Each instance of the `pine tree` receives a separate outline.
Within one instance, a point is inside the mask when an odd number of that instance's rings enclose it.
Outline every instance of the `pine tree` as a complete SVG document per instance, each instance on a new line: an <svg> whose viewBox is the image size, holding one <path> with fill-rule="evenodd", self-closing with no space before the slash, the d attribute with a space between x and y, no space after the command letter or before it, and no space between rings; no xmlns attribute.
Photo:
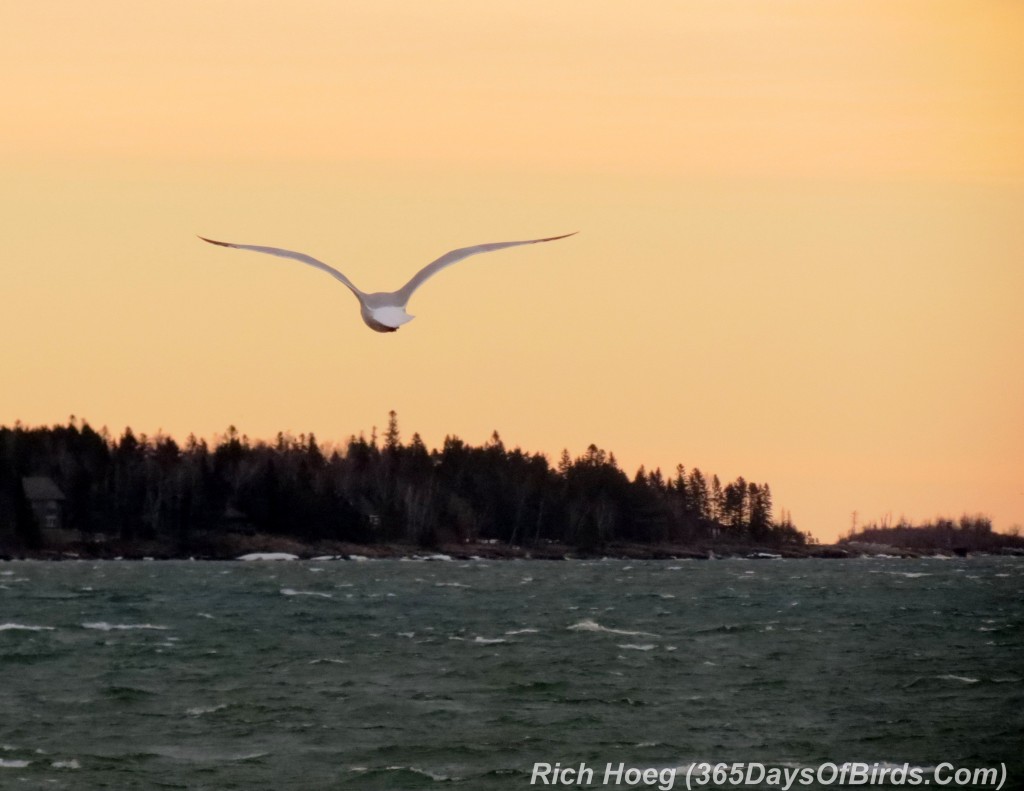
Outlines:
<svg viewBox="0 0 1024 791"><path fill-rule="evenodd" d="M711 501L711 497L706 480L700 469L695 467L690 471L687 488L692 510L698 520L708 521L714 518Z"/></svg>
<svg viewBox="0 0 1024 791"><path fill-rule="evenodd" d="M710 495L710 511L711 519L717 522L722 522L724 518L725 507L724 506L724 494L720 480L716 473L712 477Z"/></svg>
<svg viewBox="0 0 1024 791"><path fill-rule="evenodd" d="M399 429L398 425L397 414L394 410L390 410L388 424L384 439L384 450L393 454L397 452L401 446Z"/></svg>

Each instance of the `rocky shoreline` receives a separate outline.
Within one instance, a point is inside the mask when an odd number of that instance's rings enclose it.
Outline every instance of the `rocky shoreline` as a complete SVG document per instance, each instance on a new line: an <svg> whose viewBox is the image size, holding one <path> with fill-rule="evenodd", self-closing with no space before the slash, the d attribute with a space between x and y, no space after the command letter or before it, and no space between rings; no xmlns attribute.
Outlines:
<svg viewBox="0 0 1024 791"><path fill-rule="evenodd" d="M583 549L552 542L528 547L510 545L492 541L441 545L431 548L402 544L355 544L327 541L304 543L291 538L259 534L251 536L223 535L193 541L189 552L180 552L162 542L128 542L112 541L100 543L75 542L33 550L8 548L0 552L1 560L176 560L301 559L364 560L379 559L448 560L560 560L610 558L643 560L786 559L843 559L863 557L896 558L948 558L978 555L1024 556L1024 550L1009 547L993 552L963 552L943 548L913 549L859 542L780 547L748 545L704 544L688 545L611 543L599 548Z"/></svg>

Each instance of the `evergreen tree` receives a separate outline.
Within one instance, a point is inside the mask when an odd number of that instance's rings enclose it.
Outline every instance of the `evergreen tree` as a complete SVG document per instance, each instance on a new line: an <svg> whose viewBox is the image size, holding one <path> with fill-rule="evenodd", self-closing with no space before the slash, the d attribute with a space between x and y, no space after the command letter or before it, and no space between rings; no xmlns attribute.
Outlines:
<svg viewBox="0 0 1024 791"><path fill-rule="evenodd" d="M393 454L398 452L400 448L400 434L398 425L397 414L394 410L390 410L388 424L384 439L384 447L385 451Z"/></svg>
<svg viewBox="0 0 1024 791"><path fill-rule="evenodd" d="M694 468L691 472L688 479L687 490L692 510L699 521L711 521L714 517L711 495L705 477L699 468ZM717 476L712 480L717 481Z"/></svg>
<svg viewBox="0 0 1024 791"><path fill-rule="evenodd" d="M709 499L709 504L710 518L716 522L721 522L725 517L725 498L721 483L716 473L712 478Z"/></svg>

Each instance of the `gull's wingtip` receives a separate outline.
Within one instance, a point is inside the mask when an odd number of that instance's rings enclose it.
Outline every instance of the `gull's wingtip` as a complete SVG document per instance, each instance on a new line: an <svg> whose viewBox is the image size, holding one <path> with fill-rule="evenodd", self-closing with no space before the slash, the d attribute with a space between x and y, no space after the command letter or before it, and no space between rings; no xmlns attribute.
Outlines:
<svg viewBox="0 0 1024 791"><path fill-rule="evenodd" d="M229 243L214 240L204 237L197 235L197 237L206 242L216 245L228 247L234 246Z"/></svg>
<svg viewBox="0 0 1024 791"><path fill-rule="evenodd" d="M550 241L567 238L571 236L575 235L579 233L579 231L575 231L573 232L553 237L550 237L539 240L543 242Z"/></svg>

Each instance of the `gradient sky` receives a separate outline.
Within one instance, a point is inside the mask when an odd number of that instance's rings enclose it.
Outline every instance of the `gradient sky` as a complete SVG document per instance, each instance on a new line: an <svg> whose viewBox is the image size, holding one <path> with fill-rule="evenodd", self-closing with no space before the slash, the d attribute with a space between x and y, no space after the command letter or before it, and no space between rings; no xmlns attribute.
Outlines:
<svg viewBox="0 0 1024 791"><path fill-rule="evenodd" d="M986 513L1000 530L1024 523L1024 7L1015 0L687 0L479 3L193 0L164 3L13 0L0 6L0 107L3 306L0 318L0 423L60 424L73 414L111 430L213 437L233 424L254 439L310 431L330 443L383 424L395 408L405 437L418 430L430 447L450 433L480 444L497 428L506 443L557 457L563 446L576 456L591 442L614 452L627 470L677 465L771 484L776 506L824 541L870 519ZM195 235L302 250L337 266L366 291L395 289L422 265L455 246L578 231L572 239L472 258L432 279L409 304L417 320L390 336L368 332L349 293L325 275L301 264L203 245Z"/></svg>

